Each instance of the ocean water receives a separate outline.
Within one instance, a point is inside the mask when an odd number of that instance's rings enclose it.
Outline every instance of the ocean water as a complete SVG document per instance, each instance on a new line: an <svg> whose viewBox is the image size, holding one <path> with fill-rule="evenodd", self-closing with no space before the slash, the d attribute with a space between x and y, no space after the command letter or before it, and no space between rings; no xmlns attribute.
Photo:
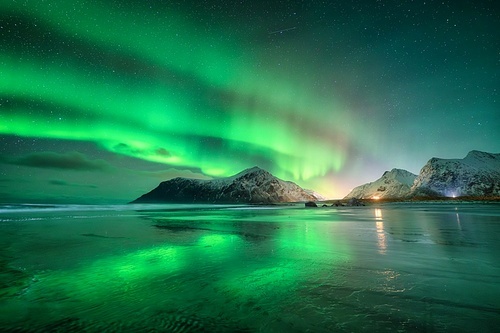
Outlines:
<svg viewBox="0 0 500 333"><path fill-rule="evenodd" d="M19 332L419 332L500 332L500 205L475 203L401 204L376 204L360 207L305 208L301 205L273 206L156 205L92 206L36 205L0 205L0 331Z"/></svg>

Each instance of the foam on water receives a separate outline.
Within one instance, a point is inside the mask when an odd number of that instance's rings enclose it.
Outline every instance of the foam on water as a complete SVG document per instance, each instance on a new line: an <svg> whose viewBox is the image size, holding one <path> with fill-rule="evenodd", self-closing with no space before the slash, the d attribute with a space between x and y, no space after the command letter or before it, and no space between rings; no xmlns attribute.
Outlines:
<svg viewBox="0 0 500 333"><path fill-rule="evenodd" d="M73 205L63 204L60 205L56 204L11 204L7 203L5 204L0 204L0 214L5 213L42 212L75 211L119 211L142 210L166 210L189 209L198 209L203 208L205 209L227 207L232 207L232 205L220 205L200 204L196 205L186 204L135 204L113 205L81 205L71 204Z"/></svg>

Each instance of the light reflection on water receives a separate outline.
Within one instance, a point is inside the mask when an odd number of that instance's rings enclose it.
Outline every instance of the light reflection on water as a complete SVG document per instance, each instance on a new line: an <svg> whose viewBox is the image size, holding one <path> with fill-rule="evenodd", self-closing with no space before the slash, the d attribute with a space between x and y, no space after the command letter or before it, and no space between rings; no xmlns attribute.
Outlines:
<svg viewBox="0 0 500 333"><path fill-rule="evenodd" d="M23 332L38 331L143 331L147 329L171 331L249 332L454 331L493 331L500 322L499 298L500 210L499 205L385 205L376 206L306 209L299 205L270 207L246 206L148 207L76 211L63 209L48 212L44 210L2 213L0 263L0 330L22 328Z"/></svg>
<svg viewBox="0 0 500 333"><path fill-rule="evenodd" d="M383 217L382 210L379 208L375 208L375 214L376 226L378 242L378 252L381 254L385 254L386 252L387 245L386 240L386 234L385 236Z"/></svg>

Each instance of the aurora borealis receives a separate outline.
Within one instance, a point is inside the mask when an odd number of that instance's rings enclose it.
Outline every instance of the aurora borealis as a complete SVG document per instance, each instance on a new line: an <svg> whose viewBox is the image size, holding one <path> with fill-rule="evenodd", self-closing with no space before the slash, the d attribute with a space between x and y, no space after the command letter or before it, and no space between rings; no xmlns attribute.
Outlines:
<svg viewBox="0 0 500 333"><path fill-rule="evenodd" d="M131 1L78 0L30 1L1 1L0 7L0 198L6 201L122 202L133 199L165 180L176 176L207 178L232 175L255 164L280 177L333 198L343 197L351 188L379 177L384 171L396 167L417 173L430 157L452 158L465 156L471 149L500 152L500 113L498 102L500 54L500 13L494 1L455 2L451 1L262 1Z"/></svg>

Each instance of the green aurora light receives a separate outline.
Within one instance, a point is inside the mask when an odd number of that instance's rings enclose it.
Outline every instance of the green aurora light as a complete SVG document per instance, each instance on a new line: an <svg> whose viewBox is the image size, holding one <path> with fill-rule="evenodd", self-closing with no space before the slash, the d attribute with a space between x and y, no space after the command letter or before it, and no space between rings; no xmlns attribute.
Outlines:
<svg viewBox="0 0 500 333"><path fill-rule="evenodd" d="M186 1L181 3L161 1L55 0L51 1L0 1L0 157L4 170L0 170L1 194L7 201L118 202L130 200L162 181L183 173L200 178L228 176L257 165L280 177L333 198L342 198L350 189L379 177L385 171L397 167L416 173L433 156L445 158L464 157L470 150L499 151L498 82L498 14L491 2L404 2L395 6L373 1L346 2L252 1L235 3ZM36 153L67 155L73 151L91 159L105 160L112 167L115 187L98 174L77 172L14 166L12 162ZM70 186L53 187L53 183L95 186L80 193ZM30 178L30 191L19 191L15 184ZM151 181L142 172L160 172L164 177Z"/></svg>
<svg viewBox="0 0 500 333"><path fill-rule="evenodd" d="M172 12L160 19L152 17L148 24L138 28L139 15L130 9L108 8L109 12L103 10L104 3L82 2L89 14L82 17L71 2L59 1L48 3L42 2L27 8L4 4L2 9L38 21L42 29L54 31L67 37L74 36L92 45L96 53L112 50L125 59L132 58L161 72L174 73L191 78L208 96L157 80L135 79L123 73L93 71L72 60L53 55L47 59L26 59L15 53L4 53L0 58L2 65L0 86L1 94L11 99L10 107L1 113L0 133L32 137L92 141L112 152L175 166L200 168L203 173L213 176L229 176L252 164L249 156L275 161L273 172L279 176L305 180L341 168L345 157L343 144L337 140L325 140L324 133L331 131L342 132L333 122L313 123L313 116L330 113L339 107L329 102L325 103L298 86L294 86L291 80L270 76L268 72L252 72L255 62L236 41L224 42L209 34L202 37L196 32L199 28ZM30 108L14 102L17 100L30 101ZM179 43L179 32L184 36ZM215 143L218 149L210 148Z"/></svg>

